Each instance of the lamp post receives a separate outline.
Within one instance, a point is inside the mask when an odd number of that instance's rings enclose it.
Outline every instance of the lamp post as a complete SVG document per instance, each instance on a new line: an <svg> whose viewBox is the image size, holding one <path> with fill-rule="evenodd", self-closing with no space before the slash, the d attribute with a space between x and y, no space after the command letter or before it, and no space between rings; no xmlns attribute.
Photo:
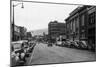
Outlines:
<svg viewBox="0 0 100 67"><path fill-rule="evenodd" d="M15 5L13 3L13 25L12 23L13 30L12 35L13 41L15 40L14 33L14 29L15 31L14 27L15 23L14 16L14 8L20 4L22 4L22 7L20 8L24 8L23 2L21 3L19 3Z"/></svg>

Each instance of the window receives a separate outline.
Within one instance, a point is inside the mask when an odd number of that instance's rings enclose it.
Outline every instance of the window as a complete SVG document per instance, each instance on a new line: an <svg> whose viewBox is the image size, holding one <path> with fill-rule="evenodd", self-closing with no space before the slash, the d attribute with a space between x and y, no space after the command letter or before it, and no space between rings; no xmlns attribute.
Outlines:
<svg viewBox="0 0 100 67"><path fill-rule="evenodd" d="M73 21L73 32L75 32L75 18Z"/></svg>
<svg viewBox="0 0 100 67"><path fill-rule="evenodd" d="M85 32L84 28L83 30L82 28L81 32Z"/></svg>
<svg viewBox="0 0 100 67"><path fill-rule="evenodd" d="M69 29L69 24L67 24L67 29Z"/></svg>
<svg viewBox="0 0 100 67"><path fill-rule="evenodd" d="M81 25L84 26L84 22L85 18L83 14L81 17Z"/></svg>
<svg viewBox="0 0 100 67"><path fill-rule="evenodd" d="M96 20L95 12L94 12L90 14L89 17L89 24L95 24Z"/></svg>
<svg viewBox="0 0 100 67"><path fill-rule="evenodd" d="M76 28L76 32L78 32L79 28L79 23L78 18L77 16L75 20L76 22L75 21Z"/></svg>
<svg viewBox="0 0 100 67"><path fill-rule="evenodd" d="M78 16L76 19L76 28L80 27L79 26Z"/></svg>
<svg viewBox="0 0 100 67"><path fill-rule="evenodd" d="M73 30L73 22L72 20L70 26L71 24L71 33Z"/></svg>
<svg viewBox="0 0 100 67"><path fill-rule="evenodd" d="M82 39L86 38L85 37L85 33L82 33L81 36Z"/></svg>
<svg viewBox="0 0 100 67"><path fill-rule="evenodd" d="M71 22L69 23L70 29L69 28L70 32L72 31L72 27L71 24L72 26Z"/></svg>
<svg viewBox="0 0 100 67"><path fill-rule="evenodd" d="M68 29L67 30L69 34L70 31L70 23L68 23Z"/></svg>
<svg viewBox="0 0 100 67"><path fill-rule="evenodd" d="M71 28L72 31L72 21L70 22Z"/></svg>

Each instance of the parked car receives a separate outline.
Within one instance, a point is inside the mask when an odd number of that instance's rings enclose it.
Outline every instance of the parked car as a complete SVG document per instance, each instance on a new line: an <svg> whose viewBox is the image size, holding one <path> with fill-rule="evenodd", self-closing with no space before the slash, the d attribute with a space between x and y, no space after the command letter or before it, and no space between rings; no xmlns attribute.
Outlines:
<svg viewBox="0 0 100 67"><path fill-rule="evenodd" d="M24 64L26 61L25 57L25 53L23 49L18 49L20 50L14 50L11 54L11 56L12 60L15 60L12 62L13 66L25 65ZM13 63L14 63L14 64L13 65Z"/></svg>
<svg viewBox="0 0 100 67"><path fill-rule="evenodd" d="M73 41L74 47L76 48L80 48L79 41Z"/></svg>
<svg viewBox="0 0 100 67"><path fill-rule="evenodd" d="M79 42L77 41L68 40L65 42L65 46L71 48L79 48Z"/></svg>
<svg viewBox="0 0 100 67"><path fill-rule="evenodd" d="M74 41L69 41L69 46L70 48L74 48L75 46Z"/></svg>
<svg viewBox="0 0 100 67"><path fill-rule="evenodd" d="M62 45L61 46L65 47L66 45L66 41L62 41Z"/></svg>
<svg viewBox="0 0 100 67"><path fill-rule="evenodd" d="M56 40L56 45L58 46L62 46L63 42L58 40L57 42Z"/></svg>
<svg viewBox="0 0 100 67"><path fill-rule="evenodd" d="M86 41L79 41L80 47L82 49L88 49L88 43L87 45Z"/></svg>
<svg viewBox="0 0 100 67"><path fill-rule="evenodd" d="M25 57L29 57L30 53L29 55L28 49L29 51L29 46L28 42L21 43L23 44L23 47L22 47L25 53Z"/></svg>
<svg viewBox="0 0 100 67"><path fill-rule="evenodd" d="M64 47L66 44L66 39L62 38L61 42L62 40L62 45L60 45Z"/></svg>
<svg viewBox="0 0 100 67"><path fill-rule="evenodd" d="M52 43L48 43L48 47L51 47L52 45Z"/></svg>
<svg viewBox="0 0 100 67"><path fill-rule="evenodd" d="M28 51L30 54L33 50L36 44L35 41L32 45L32 42L29 47Z"/></svg>
<svg viewBox="0 0 100 67"><path fill-rule="evenodd" d="M66 41L66 42L65 46L70 47L70 41Z"/></svg>
<svg viewBox="0 0 100 67"><path fill-rule="evenodd" d="M89 44L88 46L88 50L96 51L96 48L95 44Z"/></svg>
<svg viewBox="0 0 100 67"><path fill-rule="evenodd" d="M12 42L11 44L11 48L13 48L13 52L15 50L17 50L21 49L22 45L20 42Z"/></svg>
<svg viewBox="0 0 100 67"><path fill-rule="evenodd" d="M15 41L17 42L12 42L11 45L12 50L11 53L12 64L13 66L16 65L14 66L21 65L22 65L26 62L25 57L26 53L24 49L23 47L22 49L23 45L22 43L26 42L24 41Z"/></svg>

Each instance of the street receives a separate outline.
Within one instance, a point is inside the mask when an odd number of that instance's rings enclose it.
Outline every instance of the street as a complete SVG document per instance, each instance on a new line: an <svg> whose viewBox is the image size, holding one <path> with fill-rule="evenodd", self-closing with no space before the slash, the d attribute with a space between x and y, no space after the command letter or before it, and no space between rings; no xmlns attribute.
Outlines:
<svg viewBox="0 0 100 67"><path fill-rule="evenodd" d="M38 45L37 43L30 58L27 65L32 65L41 64L56 63L71 62L87 61L95 61L96 57L96 54L93 52L92 52L85 50L74 49L74 48L61 47L53 45L52 47L48 47L47 44L39 43Z"/></svg>

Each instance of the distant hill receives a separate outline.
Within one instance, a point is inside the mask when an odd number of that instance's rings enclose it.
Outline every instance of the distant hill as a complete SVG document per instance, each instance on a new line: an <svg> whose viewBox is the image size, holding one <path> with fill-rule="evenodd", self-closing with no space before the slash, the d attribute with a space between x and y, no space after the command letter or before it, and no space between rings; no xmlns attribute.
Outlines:
<svg viewBox="0 0 100 67"><path fill-rule="evenodd" d="M44 29L35 30L31 31L33 36L36 35L43 35L43 32L45 32L45 34L48 34L48 29L46 28Z"/></svg>

